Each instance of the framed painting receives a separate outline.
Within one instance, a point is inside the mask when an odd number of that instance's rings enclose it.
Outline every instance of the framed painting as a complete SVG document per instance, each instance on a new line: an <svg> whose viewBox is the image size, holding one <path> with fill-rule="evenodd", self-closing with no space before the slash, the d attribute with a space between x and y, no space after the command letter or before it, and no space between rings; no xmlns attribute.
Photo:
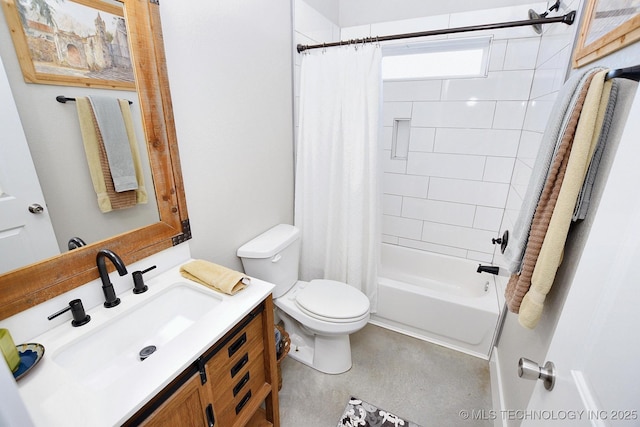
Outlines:
<svg viewBox="0 0 640 427"><path fill-rule="evenodd" d="M4 13L10 30L25 82L30 83L128 90L135 90L135 83L124 13L122 4L114 1L94 0L1 0Z"/></svg>
<svg viewBox="0 0 640 427"><path fill-rule="evenodd" d="M573 67L577 68L594 61L628 45L640 40L640 0L588 0L584 10L584 15L578 41L573 59Z"/></svg>

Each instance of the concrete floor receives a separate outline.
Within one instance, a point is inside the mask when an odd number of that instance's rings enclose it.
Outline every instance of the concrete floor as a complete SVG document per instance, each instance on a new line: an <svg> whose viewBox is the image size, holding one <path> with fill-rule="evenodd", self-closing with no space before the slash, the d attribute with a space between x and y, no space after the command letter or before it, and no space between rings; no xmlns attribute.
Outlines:
<svg viewBox="0 0 640 427"><path fill-rule="evenodd" d="M492 421L466 420L460 416L460 411L488 411L492 409L488 361L419 340L370 324L351 336L353 368L340 376L323 374L288 357L281 362L283 386L279 394L281 427L332 427L336 426L351 395L426 427L433 426L493 426Z"/></svg>

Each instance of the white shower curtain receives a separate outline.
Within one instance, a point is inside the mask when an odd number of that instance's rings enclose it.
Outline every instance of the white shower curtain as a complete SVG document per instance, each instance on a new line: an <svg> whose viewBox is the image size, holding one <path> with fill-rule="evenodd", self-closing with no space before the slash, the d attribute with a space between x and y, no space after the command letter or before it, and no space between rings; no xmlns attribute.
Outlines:
<svg viewBox="0 0 640 427"><path fill-rule="evenodd" d="M295 224L302 232L302 246L300 275L303 280L322 278L342 281L359 289L369 297L373 313L377 302L377 273L380 233L380 205L378 139L381 87L381 49L374 45L359 45L319 50L305 55L302 60L300 89L299 122L296 157Z"/></svg>

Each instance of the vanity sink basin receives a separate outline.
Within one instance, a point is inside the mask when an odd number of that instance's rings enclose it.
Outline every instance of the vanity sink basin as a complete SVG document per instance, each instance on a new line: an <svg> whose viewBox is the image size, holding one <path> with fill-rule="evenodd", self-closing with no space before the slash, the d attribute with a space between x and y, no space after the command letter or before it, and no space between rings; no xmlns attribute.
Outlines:
<svg viewBox="0 0 640 427"><path fill-rule="evenodd" d="M214 310L222 301L221 297L193 287L185 283L177 283L156 295L126 311L59 349L52 356L53 361L74 376L80 383L95 389L103 389L147 361L161 353L168 344L204 316ZM146 360L141 360L141 351L146 348Z"/></svg>

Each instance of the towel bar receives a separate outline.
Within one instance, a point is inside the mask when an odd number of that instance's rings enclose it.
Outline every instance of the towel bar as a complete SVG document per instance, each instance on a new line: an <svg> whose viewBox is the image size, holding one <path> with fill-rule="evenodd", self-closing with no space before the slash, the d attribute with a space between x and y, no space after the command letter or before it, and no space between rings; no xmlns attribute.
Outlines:
<svg viewBox="0 0 640 427"><path fill-rule="evenodd" d="M76 101L76 98L71 97L67 97L60 95L58 96L56 96L56 100L61 103L65 103L69 101ZM133 104L132 100L127 102L131 105L132 104Z"/></svg>

